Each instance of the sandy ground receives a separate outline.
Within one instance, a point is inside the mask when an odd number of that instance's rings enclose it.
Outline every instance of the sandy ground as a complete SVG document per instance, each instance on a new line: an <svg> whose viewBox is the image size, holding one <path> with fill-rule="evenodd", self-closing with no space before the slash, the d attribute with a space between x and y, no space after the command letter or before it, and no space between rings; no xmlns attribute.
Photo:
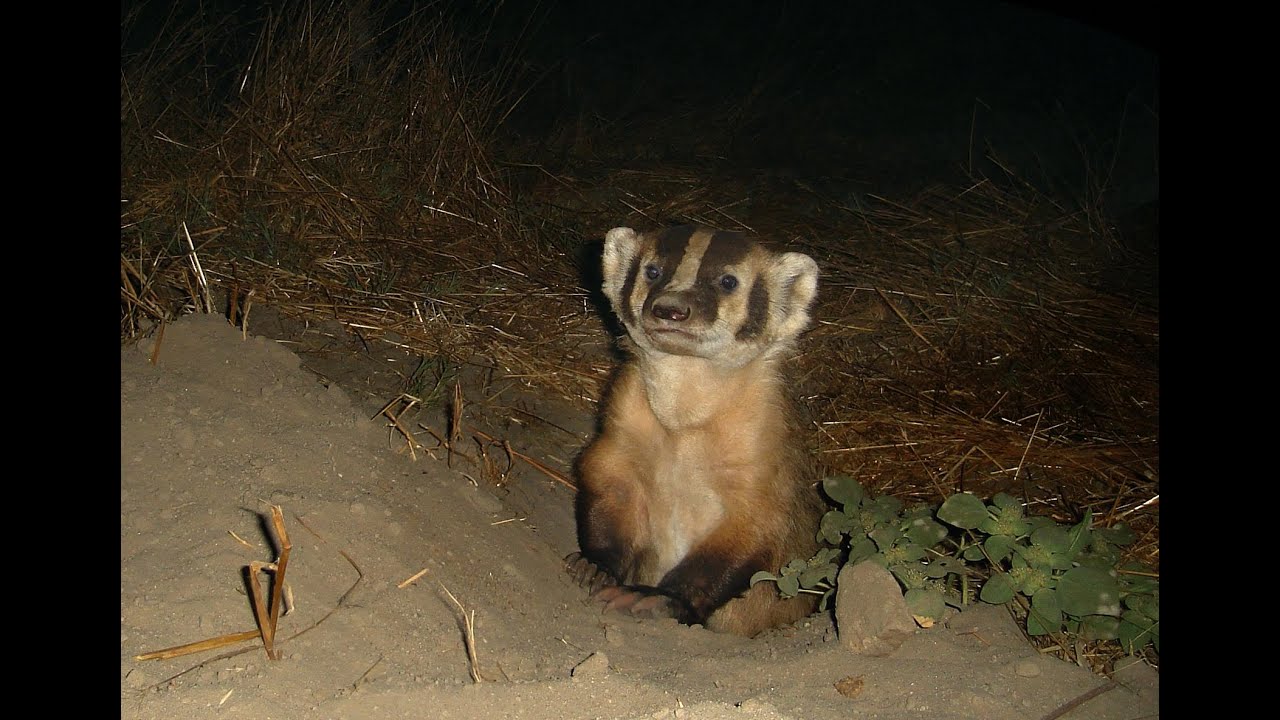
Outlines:
<svg viewBox="0 0 1280 720"><path fill-rule="evenodd" d="M563 572L561 558L575 549L571 490L520 462L495 486L466 459L403 455L376 414L398 376L412 370L411 360L380 344L352 352L350 335L264 319L253 329L273 337L244 337L219 316L189 316L167 327L153 366L154 338L121 352L121 710L123 718L512 718L899 719L1035 720L1102 688L1061 716L1070 720L1158 718L1158 674L1142 664L1117 674L1116 683L1034 650L1000 608L978 607L942 626L919 631L888 657L862 657L843 648L828 615L748 641L678 624L602 613ZM513 447L565 471L593 427L589 413L554 406L518 383L492 381L473 403ZM297 607L279 621L280 660L268 660L259 641L166 660L138 661L137 654L255 628L245 577L248 562L274 560L276 552L266 519L271 503L281 507L292 545L287 575ZM474 617L474 644L482 683L472 682L461 612L449 593Z"/></svg>

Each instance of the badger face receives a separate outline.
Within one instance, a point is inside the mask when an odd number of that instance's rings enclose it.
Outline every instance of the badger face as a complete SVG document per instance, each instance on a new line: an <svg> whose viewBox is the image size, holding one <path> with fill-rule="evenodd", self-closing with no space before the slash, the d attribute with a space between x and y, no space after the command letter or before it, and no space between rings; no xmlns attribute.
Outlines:
<svg viewBox="0 0 1280 720"><path fill-rule="evenodd" d="M809 322L809 311L816 294L818 268L811 258L798 252L776 253L737 233L685 226L642 234L621 226L606 234L603 256L604 291L635 345L643 353L700 357L726 367L739 367L757 358L786 351Z"/></svg>

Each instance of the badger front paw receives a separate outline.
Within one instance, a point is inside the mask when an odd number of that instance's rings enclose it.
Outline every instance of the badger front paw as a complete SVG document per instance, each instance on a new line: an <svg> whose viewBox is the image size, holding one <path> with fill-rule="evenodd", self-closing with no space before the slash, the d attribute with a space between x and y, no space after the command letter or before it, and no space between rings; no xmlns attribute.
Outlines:
<svg viewBox="0 0 1280 720"><path fill-rule="evenodd" d="M580 552L574 552L564 558L565 567L566 571L574 581L594 594L605 588L616 586L618 582L611 573L585 558Z"/></svg>
<svg viewBox="0 0 1280 720"><path fill-rule="evenodd" d="M639 618L674 618L687 624L691 621L692 613L687 603L656 588L614 585L595 592L592 598L605 604L604 611L620 612Z"/></svg>

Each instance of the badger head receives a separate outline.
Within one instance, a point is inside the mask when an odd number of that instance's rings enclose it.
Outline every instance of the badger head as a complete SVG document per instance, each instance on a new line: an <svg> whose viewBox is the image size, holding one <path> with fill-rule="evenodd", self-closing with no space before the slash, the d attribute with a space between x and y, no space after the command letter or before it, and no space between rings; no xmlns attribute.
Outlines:
<svg viewBox="0 0 1280 720"><path fill-rule="evenodd" d="M795 252L777 253L738 233L683 226L650 233L637 233L629 227L617 227L606 234L603 255L604 291L636 347L645 355L662 354L701 357L723 367L740 367L758 358L776 356L788 350L810 321L809 311L816 295L818 267L809 256Z"/></svg>

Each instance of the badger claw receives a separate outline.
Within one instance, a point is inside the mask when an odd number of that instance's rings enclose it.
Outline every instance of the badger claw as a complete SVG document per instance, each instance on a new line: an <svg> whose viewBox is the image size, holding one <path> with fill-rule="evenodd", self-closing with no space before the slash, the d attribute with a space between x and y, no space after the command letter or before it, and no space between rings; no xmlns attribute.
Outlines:
<svg viewBox="0 0 1280 720"><path fill-rule="evenodd" d="M618 585L616 579L607 571L588 560L578 552L574 552L565 557L565 569L570 576L578 585L587 589L590 593L594 594L605 588Z"/></svg>

